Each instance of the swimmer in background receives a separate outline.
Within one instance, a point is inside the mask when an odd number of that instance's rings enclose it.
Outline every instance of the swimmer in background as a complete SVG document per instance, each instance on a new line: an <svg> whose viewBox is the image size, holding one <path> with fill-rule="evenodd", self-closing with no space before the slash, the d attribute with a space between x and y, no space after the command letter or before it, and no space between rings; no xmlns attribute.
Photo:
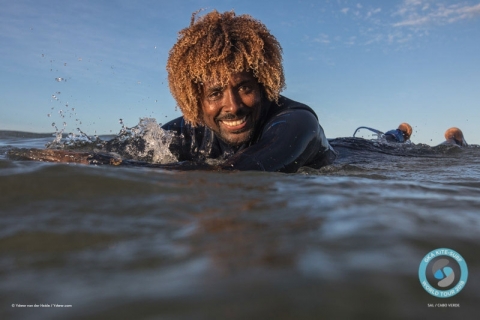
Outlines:
<svg viewBox="0 0 480 320"><path fill-rule="evenodd" d="M466 142L462 132L459 128L455 127L450 127L452 128L447 129L444 135L446 140L442 143L439 145L456 145L464 147L468 146L467 142Z"/></svg>
<svg viewBox="0 0 480 320"><path fill-rule="evenodd" d="M405 142L409 141L411 135L413 130L411 126L407 123L401 123L398 128L393 130L387 131L384 135L385 139L389 142L405 143Z"/></svg>
<svg viewBox="0 0 480 320"><path fill-rule="evenodd" d="M413 130L411 126L407 123L401 123L397 129L396 129L391 130L384 133L378 130L368 127L363 127L363 126L356 129L353 135L355 138L355 134L361 129L365 129L369 130L373 132L380 138L380 137L384 137L388 142L405 143L405 142L409 141L411 135Z"/></svg>

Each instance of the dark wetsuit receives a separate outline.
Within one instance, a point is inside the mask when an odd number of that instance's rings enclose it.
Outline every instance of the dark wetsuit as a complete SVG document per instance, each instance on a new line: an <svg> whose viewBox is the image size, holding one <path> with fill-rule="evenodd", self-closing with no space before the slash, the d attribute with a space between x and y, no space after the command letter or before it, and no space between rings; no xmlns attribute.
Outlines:
<svg viewBox="0 0 480 320"><path fill-rule="evenodd" d="M406 139L405 135L402 131L398 129L394 129L384 133L384 137L385 137L387 141L391 142L395 142L402 143L406 142L408 139Z"/></svg>
<svg viewBox="0 0 480 320"><path fill-rule="evenodd" d="M221 165L222 169L295 172L302 166L317 168L333 163L337 155L329 144L319 123L316 114L310 107L281 96L278 105L273 102L261 109L261 116L250 141L240 146L231 146L219 139L213 131L205 126L193 127L185 122L183 116L167 123L161 128L177 133L170 146L170 151L176 156L179 161L187 161L202 162L208 159L226 160Z"/></svg>

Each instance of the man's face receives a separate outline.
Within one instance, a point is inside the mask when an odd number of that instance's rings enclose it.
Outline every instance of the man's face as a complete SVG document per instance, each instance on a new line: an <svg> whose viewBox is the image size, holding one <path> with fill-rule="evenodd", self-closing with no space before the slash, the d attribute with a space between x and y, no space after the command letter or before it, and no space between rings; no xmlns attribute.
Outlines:
<svg viewBox="0 0 480 320"><path fill-rule="evenodd" d="M255 126L259 119L262 102L262 98L260 86L256 78L250 72L242 72L232 74L226 86L222 86L215 81L205 81L202 99L203 120L206 126L213 130L222 140L231 145L240 145L248 141L252 138Z"/></svg>

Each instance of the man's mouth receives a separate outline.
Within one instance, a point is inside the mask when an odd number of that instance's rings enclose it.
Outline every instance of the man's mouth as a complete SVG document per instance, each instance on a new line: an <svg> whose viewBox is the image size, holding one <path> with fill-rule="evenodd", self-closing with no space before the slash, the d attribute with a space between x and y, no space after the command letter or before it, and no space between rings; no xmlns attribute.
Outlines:
<svg viewBox="0 0 480 320"><path fill-rule="evenodd" d="M229 129L232 130L237 130L243 128L243 126L245 126L247 118L246 116L241 119L235 120L221 120L220 122Z"/></svg>

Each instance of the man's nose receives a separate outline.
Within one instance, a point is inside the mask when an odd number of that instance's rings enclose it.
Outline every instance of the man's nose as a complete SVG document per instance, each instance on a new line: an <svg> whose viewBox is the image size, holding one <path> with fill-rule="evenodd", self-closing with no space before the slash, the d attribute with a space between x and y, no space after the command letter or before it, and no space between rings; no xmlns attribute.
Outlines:
<svg viewBox="0 0 480 320"><path fill-rule="evenodd" d="M225 100L224 111L230 113L235 114L239 111L238 110L242 108L242 101L239 94L235 90L229 89L228 88L224 94Z"/></svg>

